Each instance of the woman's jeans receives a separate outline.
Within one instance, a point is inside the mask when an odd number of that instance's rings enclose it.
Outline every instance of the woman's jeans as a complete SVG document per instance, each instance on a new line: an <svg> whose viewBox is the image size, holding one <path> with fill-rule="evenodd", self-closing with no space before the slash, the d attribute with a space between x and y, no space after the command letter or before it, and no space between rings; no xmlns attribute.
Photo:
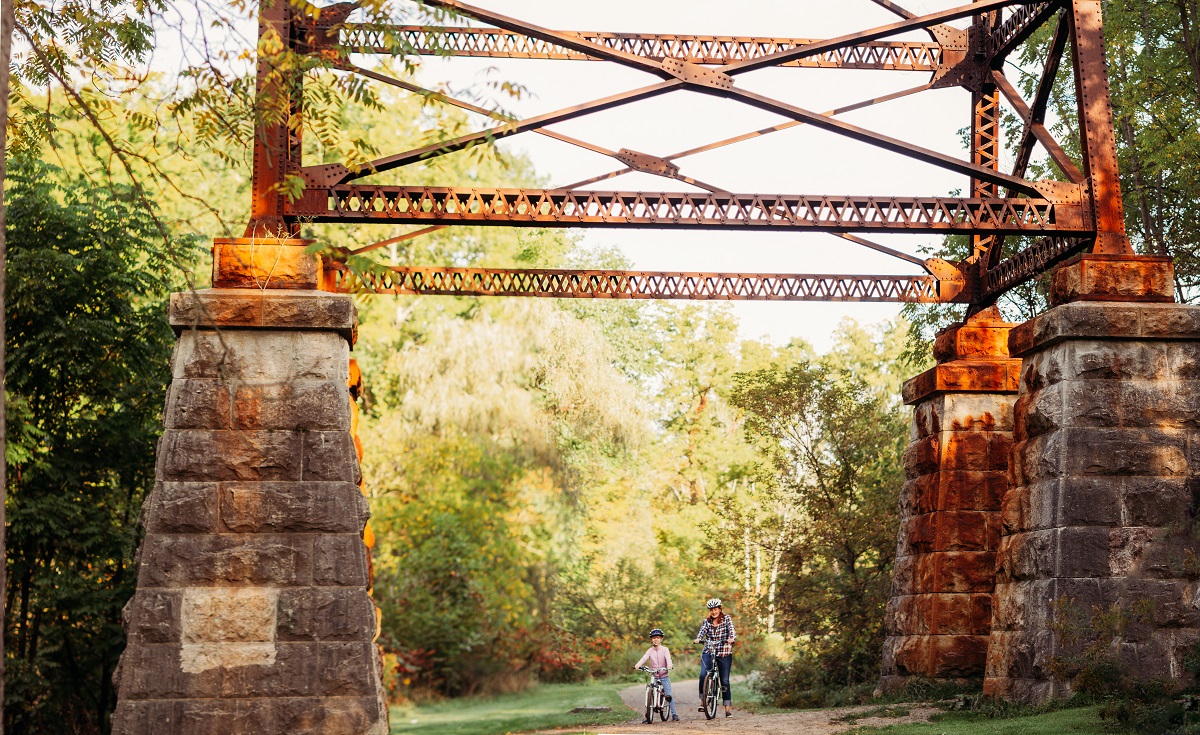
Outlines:
<svg viewBox="0 0 1200 735"><path fill-rule="evenodd" d="M716 662L723 691L723 704L731 705L730 675L732 655L716 656ZM699 683L699 690L701 701L703 701L704 693L704 681L708 671L712 664L712 653L705 650L702 654L701 669Z"/></svg>

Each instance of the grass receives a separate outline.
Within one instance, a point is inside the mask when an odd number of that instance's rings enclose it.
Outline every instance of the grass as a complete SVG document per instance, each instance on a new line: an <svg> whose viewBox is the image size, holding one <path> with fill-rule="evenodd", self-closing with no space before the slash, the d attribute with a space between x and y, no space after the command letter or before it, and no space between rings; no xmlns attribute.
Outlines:
<svg viewBox="0 0 1200 735"><path fill-rule="evenodd" d="M391 734L434 735L503 735L507 733L543 729L614 724L629 721L634 715L621 701L618 693L619 685L608 683L589 683L585 684L539 685L519 694L461 699L428 705L393 707L391 713ZM568 714L570 709L584 706L605 706L613 708L611 712L604 713Z"/></svg>
<svg viewBox="0 0 1200 735"><path fill-rule="evenodd" d="M860 727L851 731L855 735L1096 735L1106 733L1099 719L1097 706L1059 710L1042 714L1009 718L988 718L977 713L963 712L952 712L935 716L933 722L902 724L879 727Z"/></svg>

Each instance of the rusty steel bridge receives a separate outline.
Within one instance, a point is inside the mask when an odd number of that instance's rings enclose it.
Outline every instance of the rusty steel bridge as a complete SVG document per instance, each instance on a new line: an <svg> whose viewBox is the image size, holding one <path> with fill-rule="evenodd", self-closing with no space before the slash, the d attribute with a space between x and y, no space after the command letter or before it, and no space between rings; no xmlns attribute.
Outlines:
<svg viewBox="0 0 1200 735"><path fill-rule="evenodd" d="M336 257L326 261L326 288L391 293L565 297L918 302L965 303L979 311L1012 287L1037 277L1072 255L1087 252L1116 255L1133 253L1124 226L1099 0L979 0L919 17L889 0L870 0L897 16L893 23L830 39L652 34L554 30L454 0L422 0L425 6L451 12L473 26L423 26L349 22L357 3L336 4L305 14L284 1L261 9L259 34L277 33L289 51L319 57L335 68L492 118L492 127L378 158L362 166L304 164L298 128L285 120L259 123L254 140L253 204L245 238L299 237L301 223L384 223L422 228L351 252L357 254L456 225L577 228L641 228L824 232L919 266L926 275L712 273L426 267L401 267L355 275ZM968 180L965 197L733 193L687 175L682 164L687 157L805 124L960 174ZM650 84L520 120L352 63L352 54L396 54L605 62L639 70L659 78ZM555 131L554 124L683 90L718 96L784 117L781 124L664 155L625 148L613 150ZM521 133L540 134L614 159L613 171L563 187L550 189L415 186L362 183L364 178ZM970 158L965 160L839 120L845 113L932 89L960 87L970 92ZM771 67L927 72L930 79L921 85L826 111L814 111L739 87L738 75ZM1073 67L1079 122L1079 166L1046 128L1047 106L1064 57ZM865 234L897 233L970 235L973 255L961 262L918 258L867 239ZM1027 101L1003 72L1004 63L1034 32L1049 24L1053 34L1033 98ZM259 55L258 94L284 95L289 109L299 111L304 72L274 69L270 59ZM589 188L632 171L655 175L676 186L672 191L618 191ZM1001 170L1001 102L1006 102L1022 124L1011 170ZM1062 175L1056 180L1029 180L1026 173L1038 147ZM285 179L300 176L305 184L299 196L285 196ZM1006 237L1025 245L1004 259ZM929 35L928 42L897 39L915 31Z"/></svg>

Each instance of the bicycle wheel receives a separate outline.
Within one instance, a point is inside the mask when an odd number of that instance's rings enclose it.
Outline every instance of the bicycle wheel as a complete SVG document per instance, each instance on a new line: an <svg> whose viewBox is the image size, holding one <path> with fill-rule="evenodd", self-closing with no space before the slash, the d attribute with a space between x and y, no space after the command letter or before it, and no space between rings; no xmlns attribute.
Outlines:
<svg viewBox="0 0 1200 735"><path fill-rule="evenodd" d="M705 680L703 703L705 718L710 720L715 718L717 713L720 685L719 680L715 672L708 674Z"/></svg>
<svg viewBox="0 0 1200 735"><path fill-rule="evenodd" d="M647 723L653 723L653 710L655 698L654 687L650 686L647 686L645 696L645 719Z"/></svg>
<svg viewBox="0 0 1200 735"><path fill-rule="evenodd" d="M659 707L659 713L661 721L665 722L669 719L670 713L670 704L668 701L664 690L660 688L658 691Z"/></svg>

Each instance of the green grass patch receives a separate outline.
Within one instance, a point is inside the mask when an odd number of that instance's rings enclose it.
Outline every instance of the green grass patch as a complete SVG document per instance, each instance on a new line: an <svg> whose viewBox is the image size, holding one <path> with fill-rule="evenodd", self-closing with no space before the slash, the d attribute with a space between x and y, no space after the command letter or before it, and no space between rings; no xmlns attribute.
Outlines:
<svg viewBox="0 0 1200 735"><path fill-rule="evenodd" d="M434 735L500 735L531 730L615 724L629 721L634 715L620 700L617 687L610 683L539 685L519 694L457 699L434 704L391 707L391 734ZM585 706L604 706L613 708L609 713L568 714L570 709Z"/></svg>
<svg viewBox="0 0 1200 735"><path fill-rule="evenodd" d="M932 722L901 724L878 727L859 727L852 731L855 735L1065 735L1101 735L1106 732L1098 716L1098 706L1066 709L1034 715L1006 718L996 718L973 712L951 712L934 716Z"/></svg>
<svg viewBox="0 0 1200 735"><path fill-rule="evenodd" d="M850 724L855 724L860 720L874 717L891 718L905 717L911 714L911 707L903 705L886 705L872 708L858 712L846 714L840 717L834 718L834 721L846 722Z"/></svg>

